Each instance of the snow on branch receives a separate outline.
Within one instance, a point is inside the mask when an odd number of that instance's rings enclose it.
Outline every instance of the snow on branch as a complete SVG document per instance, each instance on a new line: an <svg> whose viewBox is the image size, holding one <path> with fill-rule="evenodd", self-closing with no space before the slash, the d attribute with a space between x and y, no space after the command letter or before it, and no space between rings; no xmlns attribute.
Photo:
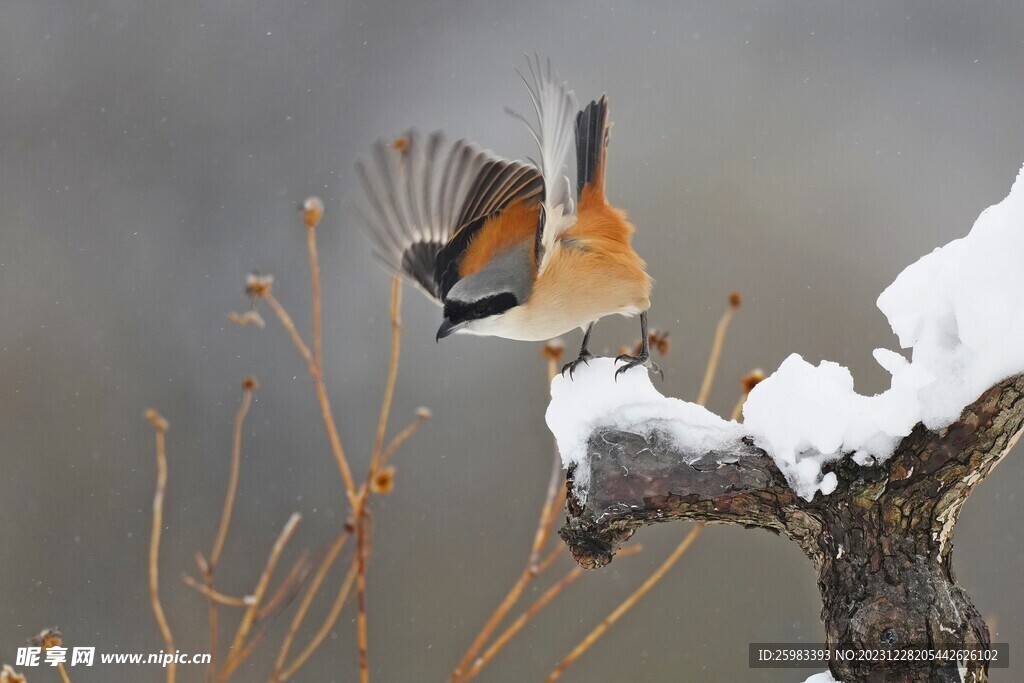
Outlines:
<svg viewBox="0 0 1024 683"><path fill-rule="evenodd" d="M891 375L891 388L873 397L857 394L849 369L827 360L813 366L797 354L790 355L774 373L752 390L743 410L744 424L726 422L697 405L663 397L641 373L627 373L615 383L608 359L598 360L573 380L560 377L553 382L547 421L558 442L565 466L577 466L585 462L588 438L600 427L647 435L658 433L691 458L708 451L744 449L734 444L742 438L768 453L797 494L809 501L819 492L829 494L838 486L835 472L826 472L827 464L848 456L861 466L884 462L918 422L935 431L955 421L963 408L989 387L1024 369L1024 299L1020 296L1019 269L1024 257L1024 174L1022 170L1006 200L982 212L969 235L935 250L904 270L877 299L903 349L912 349L911 360L890 349L875 349L874 357ZM586 493L586 468L577 467L577 493Z"/></svg>
<svg viewBox="0 0 1024 683"><path fill-rule="evenodd" d="M575 373L575 381L556 376L546 417L568 471L567 523L560 532L578 562L589 569L605 565L640 525L679 518L768 528L797 542L817 568L827 644L865 648L938 646L983 647L991 642L986 624L951 572L952 531L966 498L1016 443L1024 427L1024 299L1020 296L1019 269L1024 260L1024 171L1005 200L981 213L970 234L930 253L904 270L877 300L909 358L889 349L877 349L873 357L892 375L890 389L872 397L856 393L850 370L826 360L815 366L794 354L748 395L741 423L724 420L697 405L661 396L644 373L628 372L615 383L611 359L597 359ZM835 679L851 683L879 680L984 682L987 678L987 663L893 662L880 672L868 663L832 663Z"/></svg>

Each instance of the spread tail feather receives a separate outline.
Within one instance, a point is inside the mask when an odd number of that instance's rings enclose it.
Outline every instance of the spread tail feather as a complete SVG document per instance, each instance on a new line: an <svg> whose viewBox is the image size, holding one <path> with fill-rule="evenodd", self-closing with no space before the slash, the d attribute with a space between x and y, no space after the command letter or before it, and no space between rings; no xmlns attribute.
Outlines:
<svg viewBox="0 0 1024 683"><path fill-rule="evenodd" d="M577 116L576 121L577 171L577 193L581 200L586 189L592 188L591 192L596 192L596 198L604 199L604 183L606 152L609 136L608 107L607 96L603 95L600 99L589 103Z"/></svg>

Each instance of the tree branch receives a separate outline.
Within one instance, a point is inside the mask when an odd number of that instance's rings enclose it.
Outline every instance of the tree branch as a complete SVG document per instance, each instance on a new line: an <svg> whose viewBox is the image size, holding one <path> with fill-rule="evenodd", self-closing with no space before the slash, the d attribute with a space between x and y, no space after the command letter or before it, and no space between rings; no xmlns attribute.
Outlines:
<svg viewBox="0 0 1024 683"><path fill-rule="evenodd" d="M958 421L935 432L919 424L898 446L893 456L880 466L858 466L848 456L825 467L839 478L837 491L809 502L794 494L770 456L744 438L723 450L704 453L681 453L655 429L649 436L613 430L599 430L590 436L585 464L591 472L584 501L573 490L574 470L568 474L568 520L560 533L579 563L589 569L610 563L617 549L643 524L681 519L738 524L769 529L795 540L814 563L823 600L827 643L868 647L948 644L989 645L989 633L982 619L953 577L951 567L952 536L956 520L968 496L1018 440L1024 423L1024 374L997 383L963 411ZM935 681L949 663L916 663L891 664L884 672L884 680ZM880 679L878 666L833 663L833 674L847 683ZM974 663L950 680L983 681L988 674L984 664Z"/></svg>

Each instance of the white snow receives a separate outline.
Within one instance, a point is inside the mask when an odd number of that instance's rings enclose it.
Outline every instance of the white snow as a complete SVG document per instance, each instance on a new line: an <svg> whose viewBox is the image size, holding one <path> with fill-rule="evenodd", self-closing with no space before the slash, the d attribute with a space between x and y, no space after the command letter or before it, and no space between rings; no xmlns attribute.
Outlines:
<svg viewBox="0 0 1024 683"><path fill-rule="evenodd" d="M680 451L693 453L695 459L710 450L721 448L743 436L743 431L737 423L728 421L695 404L664 396L655 389L646 370L636 368L615 377L616 364L612 358L594 358L589 364L577 366L572 381L568 375L556 376L551 386L551 401L546 413L547 424L557 440L564 467L583 462L586 458L588 437L598 428L612 428L646 435L656 430L670 436ZM577 472L577 490L584 491L588 482L582 479L588 472L583 468Z"/></svg>
<svg viewBox="0 0 1024 683"><path fill-rule="evenodd" d="M935 430L949 424L988 387L1024 369L1024 302L1018 272L1024 260L1024 169L1005 200L983 212L968 235L933 251L905 269L879 297L876 305L885 314L903 349L911 349L911 360L889 349L875 349L874 359L892 375L890 389L874 396L859 395L849 369L826 360L814 366L795 353L787 358L775 372L752 391L743 409L744 425L727 422L696 405L661 396L643 371L634 368L614 381L612 359L596 359L577 370L575 383L558 376L553 383L547 422L558 441L564 465L585 460L587 439L596 427L610 427L646 433L657 427L674 435L683 451L692 452L719 447L746 434L774 458L796 493L809 500L819 491L827 495L838 486L834 473L822 474L822 465L850 454L860 466L884 461L918 421Z"/></svg>
<svg viewBox="0 0 1024 683"><path fill-rule="evenodd" d="M841 683L833 677L830 671L825 671L811 676L804 681L804 683Z"/></svg>

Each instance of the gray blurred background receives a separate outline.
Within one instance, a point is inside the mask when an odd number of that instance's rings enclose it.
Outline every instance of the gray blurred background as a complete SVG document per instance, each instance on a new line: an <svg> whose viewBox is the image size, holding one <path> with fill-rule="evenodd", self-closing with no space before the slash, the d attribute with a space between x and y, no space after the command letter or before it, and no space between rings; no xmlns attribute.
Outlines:
<svg viewBox="0 0 1024 683"><path fill-rule="evenodd" d="M253 267L276 276L275 291L305 333L309 326L308 268L296 204L314 192L328 205L321 235L327 375L344 441L359 472L364 472L386 371L388 278L339 207L353 183L352 162L374 138L417 126L472 138L506 156L534 154L527 133L501 109L529 104L513 67L533 50L549 56L583 99L608 91L614 123L607 190L639 226L635 242L657 280L651 323L672 333L663 392L690 399L698 388L714 325L731 289L746 295L726 346L712 408L727 414L738 396L738 378L757 365L772 370L790 351L849 364L863 393L888 386L870 350L896 343L873 300L907 263L967 231L981 210L1005 196L1024 158L1024 5L1018 2L457 2L4 0L0 22L0 660L13 661L16 647L43 626L60 625L69 644L120 652L155 651L162 646L146 600L146 558L155 467L145 407L157 407L169 420L170 486L161 566L164 601L181 650L205 650L206 603L179 582L197 550L209 551L227 479L230 426L247 373L263 383L247 425L240 497L219 580L227 593L250 591L275 535L293 510L305 516L286 559L329 540L346 511L305 368L275 320L262 330L232 326L225 314L246 308L243 279ZM536 344L464 338L434 344L438 310L406 288L404 345L394 428L425 404L437 415L399 456L395 494L377 500L375 542L369 582L371 664L376 681L440 681L446 676L518 573L527 553L550 467L543 363ZM566 675L568 681L802 681L808 672L747 669L747 642L822 639L812 568L793 544L765 533L713 526L662 583ZM957 535L956 570L995 632L1015 652L1024 639L1024 549L1019 490L1024 464L1015 452L967 504ZM689 527L673 523L637 534L647 551L582 578L485 669L482 681L537 681L656 566ZM346 681L356 673L351 609L298 681ZM158 681L157 668L76 668L74 681ZM635 322L613 321L598 326L594 350L613 351L636 336ZM267 647L237 679L263 681L286 619L277 622ZM993 681L1019 680L1016 669L995 671ZM200 680L201 670L183 668L179 680ZM572 567L564 558L551 578Z"/></svg>

